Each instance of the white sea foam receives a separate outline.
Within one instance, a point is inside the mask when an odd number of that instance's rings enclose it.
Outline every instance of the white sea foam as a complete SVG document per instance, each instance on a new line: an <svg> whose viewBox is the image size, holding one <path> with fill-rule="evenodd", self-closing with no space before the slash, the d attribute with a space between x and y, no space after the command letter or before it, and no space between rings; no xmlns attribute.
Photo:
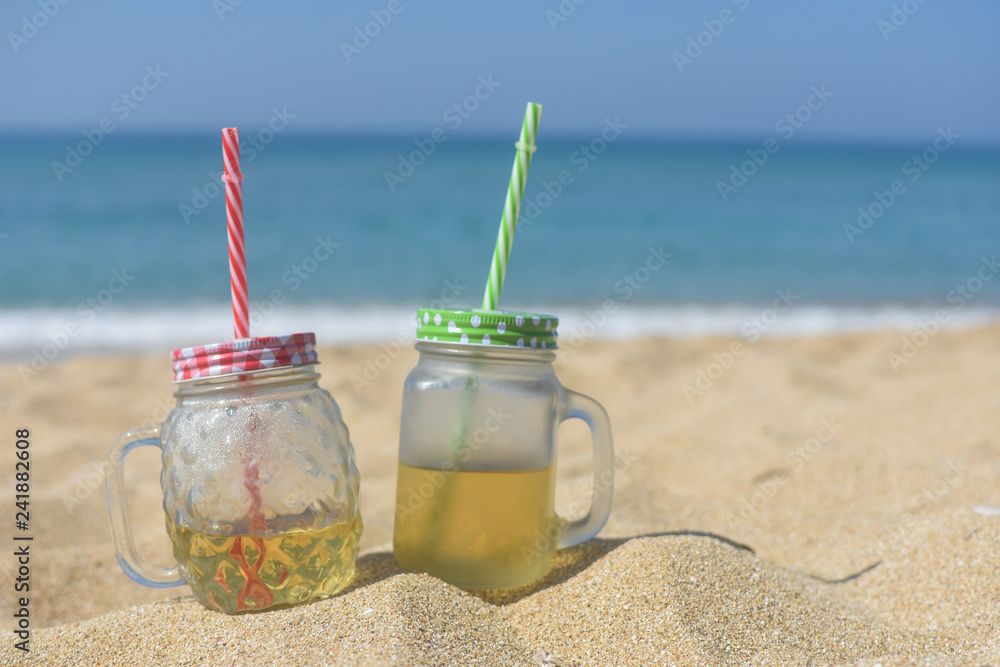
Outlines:
<svg viewBox="0 0 1000 667"><path fill-rule="evenodd" d="M586 338L625 339L647 336L688 337L703 335L750 336L791 336L888 330L913 331L945 312L944 327L971 327L1000 321L1000 308L967 308L960 310L890 306L883 307L793 306L783 314L745 305L714 306L694 305L632 306L617 305L611 313L592 308L543 305L523 310L559 315L561 337L579 335ZM224 341L232 337L231 312L224 306L200 305L189 308L175 306L156 309L110 308L92 318L82 317L74 310L53 308L0 309L0 352L7 356L32 355L35 351L51 353L109 350L148 351L158 353L186 346ZM325 305L303 306L282 306L268 317L255 317L251 327L254 335L315 331L320 345L407 340L413 335L416 308L397 306L367 307Z"/></svg>
<svg viewBox="0 0 1000 667"><path fill-rule="evenodd" d="M944 327L972 327L1000 321L1000 308L965 309L957 312L949 309L890 306L869 308L834 306L794 306L782 314L766 308L739 305L723 306L675 305L656 307L621 308L609 316L605 325L596 328L593 337L624 339L645 336L662 336L679 338L708 335L756 337L761 336L797 336L894 330L905 332L914 331L938 318ZM567 310L560 318L560 332L576 330L585 334L592 329L586 322L596 323L595 308L587 311Z"/></svg>

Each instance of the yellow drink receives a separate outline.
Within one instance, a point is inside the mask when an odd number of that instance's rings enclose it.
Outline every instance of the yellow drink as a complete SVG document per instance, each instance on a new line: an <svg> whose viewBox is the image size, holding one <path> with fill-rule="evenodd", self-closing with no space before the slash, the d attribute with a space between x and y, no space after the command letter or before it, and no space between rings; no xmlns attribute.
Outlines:
<svg viewBox="0 0 1000 667"><path fill-rule="evenodd" d="M175 523L167 517L167 530L173 544L173 551L183 577L191 586L197 599L205 606L231 614L290 606L330 596L345 587L353 579L358 546L359 518L350 523L339 523L318 531L300 531L265 537L248 535L222 536L204 534Z"/></svg>
<svg viewBox="0 0 1000 667"><path fill-rule="evenodd" d="M394 534L394 555L399 565L405 569L426 572L460 587L470 589L510 588L528 584L545 574L551 552L557 546L560 526L553 509L555 466L529 471L444 471L419 468L399 463Z"/></svg>

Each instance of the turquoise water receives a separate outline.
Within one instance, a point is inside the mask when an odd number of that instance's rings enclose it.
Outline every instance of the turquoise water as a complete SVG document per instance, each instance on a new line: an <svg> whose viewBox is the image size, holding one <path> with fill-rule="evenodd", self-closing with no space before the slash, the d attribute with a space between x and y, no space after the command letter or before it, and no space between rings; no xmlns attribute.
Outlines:
<svg viewBox="0 0 1000 667"><path fill-rule="evenodd" d="M913 147L783 146L760 166L746 161L761 154L759 142L706 143L641 141L625 135L612 141L539 138L501 306L584 312L609 299L660 316L737 317L772 303L777 289L792 289L799 312L914 312L948 305L948 293L974 276L987 258L1000 251L1000 150L970 150L955 142L922 169L910 161L934 146L935 134ZM278 137L243 151L245 230L251 300L287 313L316 313L337 320L339 313L402 313L445 296L456 307L479 307L515 149L508 139L449 140L436 145L426 137ZM102 295L118 270L127 281L100 312L113 315L119 331L176 327L176 313L228 313L229 288L224 194L220 186L221 142L216 136L108 136L96 147L81 135L0 137L0 254L0 304L8 347L42 331L34 322L79 317L79 305ZM1000 281L983 283L965 309L994 309L1000 302ZM859 207L878 214L898 179L897 193L881 215L858 227ZM67 161L67 146L90 155ZM155 313L172 313L150 324Z"/></svg>

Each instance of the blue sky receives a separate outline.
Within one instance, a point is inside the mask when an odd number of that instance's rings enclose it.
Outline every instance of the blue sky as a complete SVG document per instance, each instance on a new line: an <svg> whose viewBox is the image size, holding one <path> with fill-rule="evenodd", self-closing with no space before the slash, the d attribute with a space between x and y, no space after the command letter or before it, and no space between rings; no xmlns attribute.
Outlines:
<svg viewBox="0 0 1000 667"><path fill-rule="evenodd" d="M529 100L545 104L544 130L552 135L591 133L610 116L629 123L634 136L737 138L773 135L775 123L807 101L812 86L824 86L832 93L802 129L802 140L923 141L940 126L952 125L968 143L1000 143L1000 3L983 0L856 0L809 2L786 0L716 0L680 3L552 0L476 3L379 0L352 3L179 0L175 2L5 0L0 8L0 131L57 130L78 133L110 117L121 131L179 130L212 131L227 125L263 126L277 107L295 115L293 131L420 133L442 124L443 115L457 103L477 107L463 119L463 134L508 134ZM122 119L122 98L145 81L147 85ZM494 83L472 102L481 76ZM164 73L157 82L147 77L147 67ZM366 28L376 36L354 40ZM677 52L691 59L678 67Z"/></svg>

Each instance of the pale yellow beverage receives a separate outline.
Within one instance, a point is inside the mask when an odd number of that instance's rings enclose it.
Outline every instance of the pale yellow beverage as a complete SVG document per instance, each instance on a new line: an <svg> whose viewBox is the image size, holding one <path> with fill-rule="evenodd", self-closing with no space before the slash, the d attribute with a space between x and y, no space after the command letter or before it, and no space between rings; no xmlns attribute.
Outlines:
<svg viewBox="0 0 1000 667"><path fill-rule="evenodd" d="M331 596L346 586L354 576L358 546L356 537L359 518L352 523L338 523L318 531L299 531L266 537L245 535L223 536L204 534L175 523L167 517L167 530L173 544L173 551L183 577L191 586L197 599L205 606L231 614L285 607Z"/></svg>
<svg viewBox="0 0 1000 667"><path fill-rule="evenodd" d="M551 554L558 542L560 525L553 508L555 466L528 471L444 471L419 468L399 463L394 535L394 555L400 566L406 569L425 572L465 589L511 588L528 584L545 574Z"/></svg>

